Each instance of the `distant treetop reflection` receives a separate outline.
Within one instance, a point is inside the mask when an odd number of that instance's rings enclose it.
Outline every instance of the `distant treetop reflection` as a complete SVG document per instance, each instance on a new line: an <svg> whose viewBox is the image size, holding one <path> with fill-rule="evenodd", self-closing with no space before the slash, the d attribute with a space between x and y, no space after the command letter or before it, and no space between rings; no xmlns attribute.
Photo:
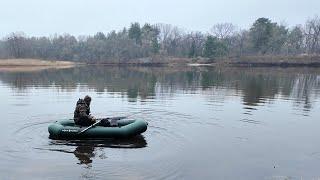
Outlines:
<svg viewBox="0 0 320 180"><path fill-rule="evenodd" d="M155 98L156 95L174 95L176 91L181 91L185 93L210 92L214 89L219 89L229 93L240 92L245 105L250 106L257 106L273 99L278 96L281 96L292 99L298 104L302 104L303 108L307 110L311 108L313 99L318 97L320 86L320 71L315 69L294 69L290 68L286 69L272 68L220 68L174 67L111 67L85 66L75 68L55 70L54 69L35 72L0 72L0 80L4 83L19 90L23 90L32 87L46 87L53 86L66 91L74 91L78 88L84 87L92 89L98 92L105 92L120 93L127 96L129 101L135 101L139 98L142 100Z"/></svg>

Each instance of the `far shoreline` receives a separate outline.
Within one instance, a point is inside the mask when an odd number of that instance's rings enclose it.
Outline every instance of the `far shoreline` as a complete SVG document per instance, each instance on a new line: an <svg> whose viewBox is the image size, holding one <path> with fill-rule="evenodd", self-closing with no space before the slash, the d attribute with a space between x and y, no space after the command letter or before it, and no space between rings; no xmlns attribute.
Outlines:
<svg viewBox="0 0 320 180"><path fill-rule="evenodd" d="M286 56L273 56L263 55L261 56L253 56L233 57L229 57L213 59L199 57L197 58L187 58L165 57L156 58L152 57L147 58L133 59L129 61L119 61L109 62L111 61L103 62L104 61L96 62L80 62L57 60L29 59L21 58L23 59L0 59L0 70L10 70L17 69L21 70L26 69L26 70L30 69L34 70L36 69L65 68L69 68L77 66L86 65L114 66L148 66L152 67L169 66L174 66L209 67L316 67L320 67L320 55L308 55Z"/></svg>

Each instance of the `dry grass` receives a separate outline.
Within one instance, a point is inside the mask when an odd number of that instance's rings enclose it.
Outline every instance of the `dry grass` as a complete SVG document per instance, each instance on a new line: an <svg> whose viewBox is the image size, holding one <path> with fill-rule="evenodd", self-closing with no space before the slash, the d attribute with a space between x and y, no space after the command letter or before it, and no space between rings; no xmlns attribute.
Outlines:
<svg viewBox="0 0 320 180"><path fill-rule="evenodd" d="M48 69L62 69L71 68L75 66L59 66L55 67L51 66L0 66L0 72L33 72L40 71Z"/></svg>
<svg viewBox="0 0 320 180"><path fill-rule="evenodd" d="M69 68L73 67L77 64L76 63L67 61L51 61L47 60L29 59L0 59L0 72L28 72L39 71L47 69L53 69L51 68L58 69Z"/></svg>
<svg viewBox="0 0 320 180"><path fill-rule="evenodd" d="M51 61L47 60L29 59L1 59L0 62L0 67L13 67L22 66L26 67L30 66L34 67L35 66L41 66L43 67L48 66L52 67L65 66L72 66L76 64L74 62L64 61Z"/></svg>

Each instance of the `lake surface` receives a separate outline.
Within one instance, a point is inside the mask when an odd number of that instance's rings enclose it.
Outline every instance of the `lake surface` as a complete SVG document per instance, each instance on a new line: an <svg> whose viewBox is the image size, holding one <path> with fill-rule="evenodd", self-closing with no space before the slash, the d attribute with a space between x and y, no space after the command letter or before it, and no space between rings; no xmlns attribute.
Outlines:
<svg viewBox="0 0 320 180"><path fill-rule="evenodd" d="M245 179L320 179L320 153L320 69L242 68L160 67L155 68L139 67L101 67L89 66L55 70L44 70L36 72L0 72L0 106L2 117L0 123L1 127L0 146L0 179ZM142 118L149 123L148 130L141 136L125 140L114 139L90 141L76 140L70 141L49 139L47 129L49 123L62 119L72 118L76 100L88 94L93 98L91 108L92 114L97 117L129 115L133 118Z"/></svg>

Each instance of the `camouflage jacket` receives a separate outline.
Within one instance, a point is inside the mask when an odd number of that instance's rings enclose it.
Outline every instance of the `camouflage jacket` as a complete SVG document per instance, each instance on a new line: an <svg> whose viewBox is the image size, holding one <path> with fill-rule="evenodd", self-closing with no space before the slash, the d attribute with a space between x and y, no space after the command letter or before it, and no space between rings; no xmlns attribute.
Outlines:
<svg viewBox="0 0 320 180"><path fill-rule="evenodd" d="M79 99L77 102L76 107L74 113L74 120L75 124L81 125L84 126L88 126L94 123L95 121L95 120L90 114L90 108L85 102L83 99Z"/></svg>

